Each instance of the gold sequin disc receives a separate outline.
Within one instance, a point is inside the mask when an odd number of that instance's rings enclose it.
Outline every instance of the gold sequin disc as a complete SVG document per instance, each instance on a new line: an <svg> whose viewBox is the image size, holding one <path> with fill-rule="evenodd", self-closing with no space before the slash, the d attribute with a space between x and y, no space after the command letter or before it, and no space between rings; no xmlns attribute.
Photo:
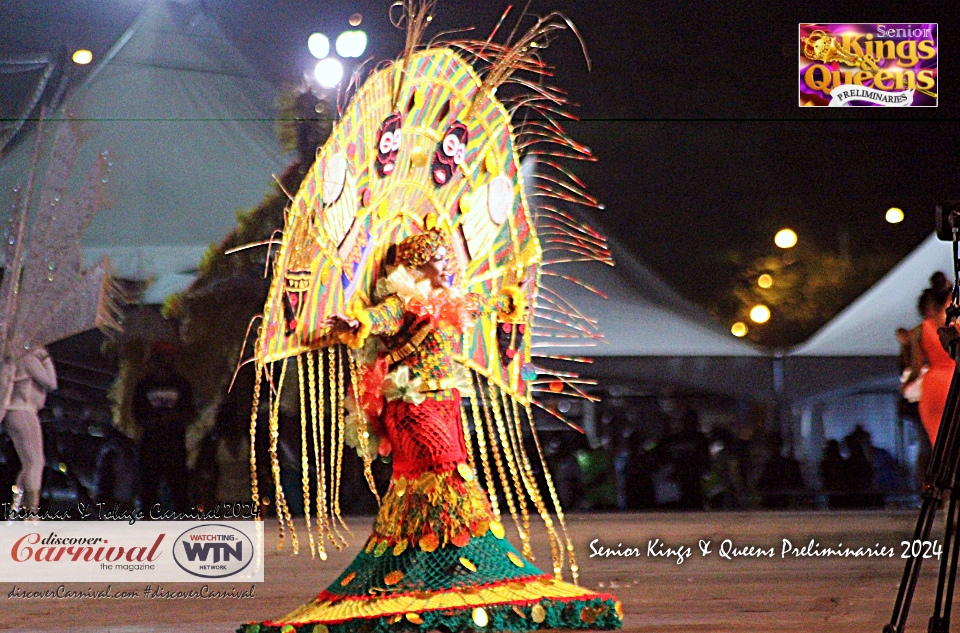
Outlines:
<svg viewBox="0 0 960 633"><path fill-rule="evenodd" d="M419 625L424 622L422 618L419 614L415 613L407 613L405 616L406 620L411 623Z"/></svg>
<svg viewBox="0 0 960 633"><path fill-rule="evenodd" d="M459 560L462 566L472 572L477 572L477 566L471 561L465 557L460 557Z"/></svg>
<svg viewBox="0 0 960 633"><path fill-rule="evenodd" d="M404 552L408 545L408 543L406 540L402 540L395 545L393 549L393 555L398 556Z"/></svg>
<svg viewBox="0 0 960 633"><path fill-rule="evenodd" d="M589 625L595 623L600 615L601 609L594 608L588 607L583 607L580 612L579 616L582 622Z"/></svg>
<svg viewBox="0 0 960 633"><path fill-rule="evenodd" d="M512 563L518 567L524 567L524 563L521 558L512 552L507 552L507 556Z"/></svg>
<svg viewBox="0 0 960 633"><path fill-rule="evenodd" d="M505 531L503 526L499 521L494 521L490 523L490 530L497 539L503 539L505 535Z"/></svg>
<svg viewBox="0 0 960 633"><path fill-rule="evenodd" d="M472 615L473 620L475 624L479 627L484 627L488 625L489 619L485 609L481 607L478 607L473 610Z"/></svg>
<svg viewBox="0 0 960 633"><path fill-rule="evenodd" d="M420 549L428 553L436 550L439 546L439 539L435 534L431 533L426 535L419 540L419 545Z"/></svg>
<svg viewBox="0 0 960 633"><path fill-rule="evenodd" d="M537 604L532 607L531 612L531 617L533 621L539 624L545 621L546 617L546 611L541 605Z"/></svg>
<svg viewBox="0 0 960 633"><path fill-rule="evenodd" d="M470 481L474 480L474 475L473 471L469 465L465 463L460 463L457 467L458 472L465 481Z"/></svg>

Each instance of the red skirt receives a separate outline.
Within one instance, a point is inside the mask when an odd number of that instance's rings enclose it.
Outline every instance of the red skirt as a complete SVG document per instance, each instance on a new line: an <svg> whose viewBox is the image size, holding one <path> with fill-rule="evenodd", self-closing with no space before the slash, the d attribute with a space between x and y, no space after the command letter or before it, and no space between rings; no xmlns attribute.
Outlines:
<svg viewBox="0 0 960 633"><path fill-rule="evenodd" d="M456 465L467 461L461 416L459 392L454 391L454 398L450 400L426 400L419 404L396 400L387 403L381 417L384 429L392 446L393 456L393 476L417 475L425 471L439 472L454 469Z"/></svg>

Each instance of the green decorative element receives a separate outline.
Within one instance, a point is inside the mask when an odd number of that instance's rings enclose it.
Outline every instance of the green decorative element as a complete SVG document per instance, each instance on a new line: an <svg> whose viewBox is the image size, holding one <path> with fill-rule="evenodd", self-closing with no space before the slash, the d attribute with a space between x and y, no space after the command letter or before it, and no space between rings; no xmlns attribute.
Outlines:
<svg viewBox="0 0 960 633"><path fill-rule="evenodd" d="M281 633L292 633L296 630L294 626L292 625L285 625L280 629Z"/></svg>
<svg viewBox="0 0 960 633"><path fill-rule="evenodd" d="M239 629L238 633L261 633L261 625L257 624L247 624Z"/></svg>
<svg viewBox="0 0 960 633"><path fill-rule="evenodd" d="M418 547L409 547L397 556L377 556L382 540L370 555L362 550L352 562L327 590L331 594L347 596L369 596L370 589L384 589L383 578L392 571L399 570L405 574L400 583L391 588L395 591L437 591L454 588L464 588L543 575L542 571L522 558L508 541L498 539L489 531L482 536L474 537L464 547L446 546L427 553ZM477 571L471 571L460 563L461 556L468 559L476 566ZM521 568L511 562L507 555L512 552L525 563ZM353 573L357 574L346 587L341 586L341 581Z"/></svg>
<svg viewBox="0 0 960 633"><path fill-rule="evenodd" d="M545 620L538 624L531 619L529 605L523 604L518 607L524 616L517 613L513 604L484 605L489 620L485 627L479 627L473 622L472 606L423 612L418 612L423 623L415 625L404 619L391 625L391 619L396 620L393 616L365 619L356 618L345 622L334 623L325 625L329 633L388 633L399 630L410 631L428 631L443 627L454 632L475 631L481 632L500 631L522 632L543 629L578 629L609 630L622 628L622 622L613 599L602 597L589 599L562 601L545 599L538 602L545 610ZM292 630L302 633L312 633L318 625L314 623L294 624ZM264 626L259 633L286 633L288 625L280 626ZM599 613L592 623L586 622L580 617L585 607ZM250 633L242 629L237 633Z"/></svg>

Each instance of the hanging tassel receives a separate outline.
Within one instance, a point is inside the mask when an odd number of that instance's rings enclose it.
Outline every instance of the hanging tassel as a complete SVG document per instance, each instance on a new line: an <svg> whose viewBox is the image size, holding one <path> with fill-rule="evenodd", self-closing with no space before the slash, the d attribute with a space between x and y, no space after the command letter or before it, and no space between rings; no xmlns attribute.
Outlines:
<svg viewBox="0 0 960 633"><path fill-rule="evenodd" d="M303 493L304 513L305 523L311 555L312 559L316 554L316 549L311 522L311 502L309 472L309 460L307 430L308 420L305 383L306 379L302 355L297 355L297 373L299 392L300 420L301 428L301 481Z"/></svg>
<svg viewBox="0 0 960 633"><path fill-rule="evenodd" d="M316 476L316 505L317 547L318 555L321 560L326 560L327 556L324 545L325 534L329 535L327 520L325 499L326 495L326 488L324 468L324 462L321 456L323 452L323 441L321 424L323 419L323 393L318 402L317 393L317 379L313 351L307 351L307 378L310 403L310 407L312 438ZM321 362L320 367L322 373L323 367ZM322 378L320 384L322 392Z"/></svg>
<svg viewBox="0 0 960 633"><path fill-rule="evenodd" d="M358 428L357 432L364 466L364 475L370 489L377 501L378 508L381 504L381 499L378 493L372 470L373 459L369 449L369 429L366 415L363 411L360 403L364 401L363 382L355 355L348 350L348 357L350 365L350 379L358 409Z"/></svg>

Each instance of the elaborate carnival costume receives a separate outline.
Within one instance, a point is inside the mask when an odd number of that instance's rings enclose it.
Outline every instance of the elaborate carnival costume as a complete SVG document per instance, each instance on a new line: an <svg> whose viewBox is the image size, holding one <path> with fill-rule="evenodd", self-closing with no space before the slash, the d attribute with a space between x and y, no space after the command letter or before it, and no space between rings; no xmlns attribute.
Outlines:
<svg viewBox="0 0 960 633"><path fill-rule="evenodd" d="M561 97L543 85L518 96L518 103L546 116L514 131L507 109L493 94L515 71L545 72L535 53L565 21L551 15L511 45L458 42L459 49L484 65L484 78L452 48L415 49L430 7L406 3L407 51L402 61L371 76L352 99L290 206L256 349L255 400L269 393L271 460L282 539L289 529L296 550L299 544L281 488L276 452L281 391L290 382L299 387L304 494L310 551L325 560L325 542L341 547L338 487L344 443L353 446L364 461L368 483L375 494L370 465L377 454L392 457L393 475L367 543L346 570L311 602L278 620L241 626L243 633L421 630L528 630L540 628L618 628L623 620L619 601L561 580L566 561L576 584L578 569L552 480L545 472L551 506L539 490L525 444L528 437L542 462L543 455L533 422L533 392L544 386L554 393L578 390L571 374L553 374L532 364L531 337L540 317L563 339L590 332L591 322L543 284L545 251L536 232L573 252L561 261L610 260L603 238L559 210L542 205L534 225L516 153L550 139L573 153L585 150L562 135L550 115ZM530 506L544 521L553 559L553 574L546 574L530 563ZM522 555L505 539L500 494L521 538ZM592 203L575 182L569 182L563 199ZM544 182L559 183L565 171L555 166L557 175L544 175ZM255 436L258 405L255 401L250 432ZM311 502L314 498L316 534L311 523ZM297 381L287 379L288 368L296 368Z"/></svg>
<svg viewBox="0 0 960 633"><path fill-rule="evenodd" d="M83 142L83 134L78 124L68 119L60 125L53 143L43 185L36 186L37 172L46 122L41 120L38 128L35 153L25 185L14 189L13 211L8 221L5 244L3 281L0 285L0 420L4 420L23 465L13 490L12 510L38 511L43 465L42 435L37 411L43 407L47 392L56 389L57 383L54 366L44 346L92 328L118 329L115 285L109 275L109 262L105 258L87 270L83 270L80 243L81 234L101 205L101 194L109 166L105 151L92 166L83 185L70 192L68 184Z"/></svg>

